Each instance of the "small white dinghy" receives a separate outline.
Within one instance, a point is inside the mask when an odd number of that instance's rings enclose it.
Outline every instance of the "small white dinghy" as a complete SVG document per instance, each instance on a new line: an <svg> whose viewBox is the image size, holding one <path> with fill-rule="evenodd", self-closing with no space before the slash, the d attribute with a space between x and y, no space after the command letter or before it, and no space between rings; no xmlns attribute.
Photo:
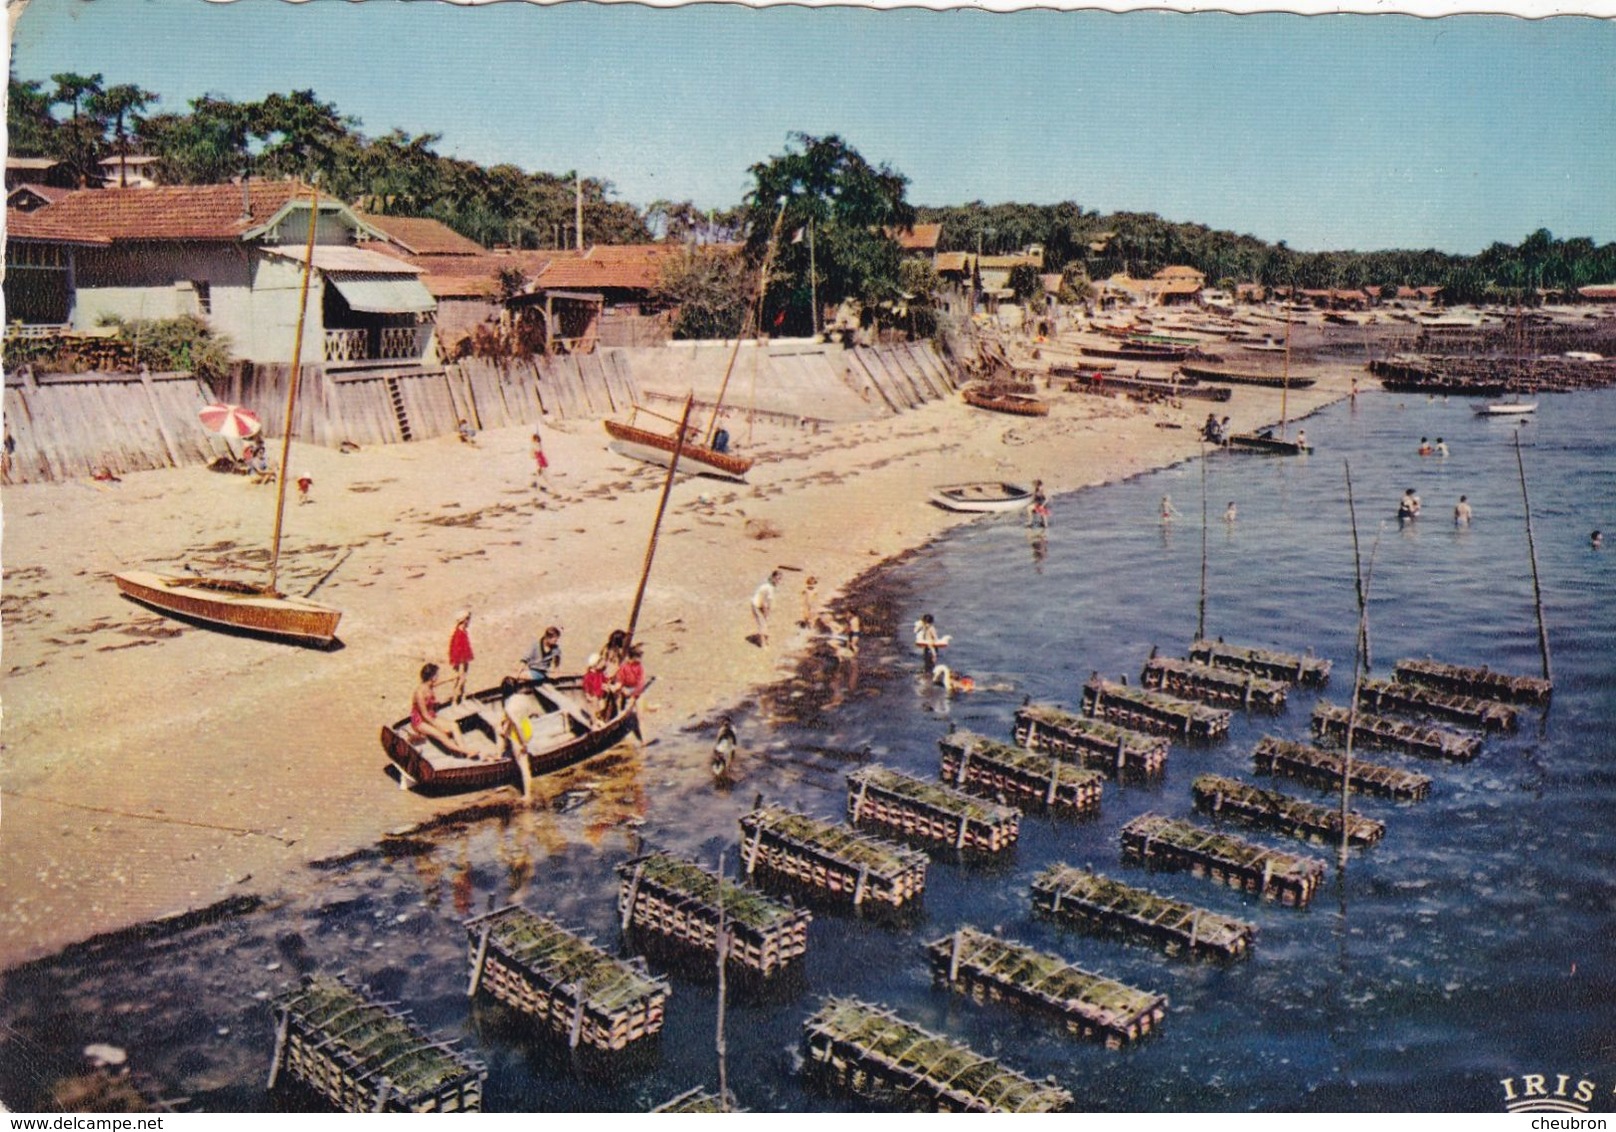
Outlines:
<svg viewBox="0 0 1616 1132"><path fill-rule="evenodd" d="M1031 489L1017 484L998 482L979 482L941 486L932 490L930 501L944 509L962 512L989 513L1011 512L1028 506L1033 498Z"/></svg>
<svg viewBox="0 0 1616 1132"><path fill-rule="evenodd" d="M1476 415L1505 417L1518 416L1535 412L1538 406L1536 401L1528 402L1511 401L1509 402L1497 402L1485 404L1475 409Z"/></svg>

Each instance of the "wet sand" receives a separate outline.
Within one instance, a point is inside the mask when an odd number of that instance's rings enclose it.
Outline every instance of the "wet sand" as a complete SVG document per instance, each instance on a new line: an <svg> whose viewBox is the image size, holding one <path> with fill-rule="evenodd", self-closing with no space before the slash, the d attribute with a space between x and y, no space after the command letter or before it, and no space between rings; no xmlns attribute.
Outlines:
<svg viewBox="0 0 1616 1132"><path fill-rule="evenodd" d="M482 433L475 448L451 438L346 453L294 444L292 475L313 475L312 503L289 503L281 586L299 595L332 571L313 596L344 611L341 649L327 653L235 637L169 621L120 598L109 576L116 570L263 557L272 522L274 488L197 468L134 474L115 484L77 482L4 489L4 720L0 815L0 969L98 933L245 894L281 891L311 862L338 856L478 801L478 795L428 799L397 789L377 740L380 726L406 714L420 664L444 659L456 609L472 608L473 688L498 683L547 623L563 627L564 668L573 671L628 614L664 473L611 453L598 421L547 424L548 492L533 487L526 428ZM925 502L935 484L983 479L1043 480L1053 494L1125 478L1196 455L1198 426L1212 407L1243 430L1279 419L1281 391L1240 387L1226 406L1188 400L1178 409L1055 392L1049 418L1026 419L973 410L956 400L816 434L786 427L730 425L740 449L758 459L746 485L692 477L675 485L638 631L655 684L642 705L645 783L690 786L708 775L705 743L688 731L792 671L812 641L798 626L805 578L816 575L821 606L870 568L970 520ZM786 567L767 648L752 643L751 593L772 567ZM1312 388L1287 395L1292 420L1347 393L1351 370L1334 366ZM642 816L657 806L655 789L635 803Z"/></svg>

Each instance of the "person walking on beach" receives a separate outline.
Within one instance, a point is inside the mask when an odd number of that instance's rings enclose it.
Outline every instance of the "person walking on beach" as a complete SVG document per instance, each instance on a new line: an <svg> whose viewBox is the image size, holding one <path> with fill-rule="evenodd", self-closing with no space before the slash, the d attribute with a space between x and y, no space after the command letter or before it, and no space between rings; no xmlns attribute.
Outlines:
<svg viewBox="0 0 1616 1132"><path fill-rule="evenodd" d="M1461 496L1454 509L1454 522L1456 526L1468 526L1472 518L1472 509L1465 494Z"/></svg>
<svg viewBox="0 0 1616 1132"><path fill-rule="evenodd" d="M545 483L547 470L549 463L545 454L541 434L536 430L532 436L532 453L535 465L535 470L533 486L548 492L548 488Z"/></svg>
<svg viewBox="0 0 1616 1132"><path fill-rule="evenodd" d="M435 740L454 753L469 759L477 758L438 718L437 713L440 703L437 698L437 689L444 682L437 679L440 669L435 663L426 663L420 671L420 682L412 697L411 726L421 736Z"/></svg>
<svg viewBox="0 0 1616 1132"><path fill-rule="evenodd" d="M751 607L757 630L758 646L764 647L768 646L768 628L769 616L774 604L776 589L784 574L776 568L757 588L751 599Z"/></svg>
<svg viewBox="0 0 1616 1132"><path fill-rule="evenodd" d="M298 493L298 505L306 504L312 502L311 493L313 478L305 472L299 476L296 482Z"/></svg>
<svg viewBox="0 0 1616 1132"><path fill-rule="evenodd" d="M805 580L802 595L802 616L798 623L801 628L809 628L814 624L817 613L816 602L818 580L816 576L809 575Z"/></svg>
<svg viewBox="0 0 1616 1132"><path fill-rule="evenodd" d="M454 691L453 702L458 703L463 700L465 694L470 662L475 658L469 636L469 624L472 615L470 610L463 610L458 613L448 646L449 664L455 675L453 683Z"/></svg>

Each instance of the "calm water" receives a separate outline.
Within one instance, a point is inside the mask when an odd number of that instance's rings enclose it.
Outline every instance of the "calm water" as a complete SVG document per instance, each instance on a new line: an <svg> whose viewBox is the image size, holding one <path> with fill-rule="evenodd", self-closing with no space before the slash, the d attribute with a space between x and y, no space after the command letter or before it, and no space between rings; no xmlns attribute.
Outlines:
<svg viewBox="0 0 1616 1132"><path fill-rule="evenodd" d="M1380 752L1366 757L1432 774L1431 800L1403 805L1359 797L1353 806L1388 823L1384 842L1332 877L1308 911L1267 904L1185 874L1144 872L1119 863L1118 828L1147 809L1188 817L1190 779L1205 770L1251 779L1250 749L1263 733L1303 739L1314 696L1301 693L1280 717L1237 717L1228 741L1173 750L1163 781L1106 789L1102 815L1084 823L1027 816L1013 859L987 868L934 857L922 911L898 925L817 912L803 978L766 996L729 1004L730 1081L742 1104L755 1111L857 1107L802 1086L800 1024L824 993L858 994L1036 1077L1052 1074L1092 1110L1498 1110L1501 1077L1560 1072L1601 1082L1598 1110L1615 1101L1616 923L1615 600L1616 546L1590 551L1588 532L1616 524L1615 391L1543 399L1536 421L1521 427L1556 678L1554 706L1465 765L1426 763ZM250 914L161 937L80 948L6 976L0 1094L12 1107L34 1108L87 1041L115 1042L169 1092L213 1111L318 1105L305 1095L263 1092L273 1029L264 996L303 970L344 971L412 1008L421 1023L460 1039L489 1065L489 1109L642 1110L696 1085L715 1086L712 985L677 975L661 1043L625 1064L584 1065L487 1004L467 1004L463 914L515 898L617 945L614 866L633 852L635 823L647 843L734 862L735 820L757 793L832 818L844 810L846 771L874 759L930 778L949 721L1003 738L1023 696L1073 706L1090 671L1134 678L1153 645L1179 655L1197 627L1203 465L1196 462L1058 501L1048 541L1035 543L1014 519L977 522L865 582L856 594L869 634L858 666L818 657L744 719L742 781L728 794L703 789L668 800L671 766L705 759L703 737L668 733L644 753L577 770L552 809L454 822L405 851L317 869L304 889ZM1207 631L1237 642L1316 651L1337 663L1326 697L1343 704L1350 690L1355 602L1342 456L1349 455L1366 557L1374 546L1370 634L1376 675L1412 654L1536 675L1540 661L1512 424L1473 417L1471 404L1375 394L1308 420L1316 455L1299 461L1216 453L1204 466L1209 515ZM1169 996L1170 1013L1157 1035L1124 1052L1074 1040L1029 1014L975 1004L931 988L922 945L968 922L1062 954L1082 966ZM1028 881L1052 860L1078 863L1259 924L1256 953L1238 964L1189 963L1134 944L1073 933L1031 917ZM954 638L951 659L980 683L977 693L948 701L920 678L906 626L928 610ZM1413 485L1425 500L1425 517L1405 530L1390 520L1398 495ZM1419 437L1443 436L1453 452L1445 461L1415 455ZM1456 530L1448 519L1461 492L1474 505L1475 524ZM1183 518L1158 522L1159 499L1170 492ZM1228 500L1238 502L1238 522L1220 521Z"/></svg>

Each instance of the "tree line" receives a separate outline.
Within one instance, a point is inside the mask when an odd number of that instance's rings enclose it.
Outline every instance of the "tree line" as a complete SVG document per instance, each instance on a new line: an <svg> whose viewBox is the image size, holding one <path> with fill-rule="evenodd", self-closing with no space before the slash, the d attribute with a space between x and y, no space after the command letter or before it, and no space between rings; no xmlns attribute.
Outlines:
<svg viewBox="0 0 1616 1132"><path fill-rule="evenodd" d="M716 242L744 242L743 262L733 263L694 250L672 262L663 295L680 306L685 335L734 334L749 316L784 334L810 330L819 312L853 298L878 319L926 324L938 279L929 265L905 259L890 232L920 223L941 223L939 250L991 256L1041 246L1044 272L1062 274L1079 294L1083 283L1123 272L1142 279L1169 265L1193 266L1213 285L1351 289L1441 286L1448 302L1538 302L1542 292L1568 294L1590 283L1616 282L1616 243L1597 245L1589 238L1559 239L1541 228L1516 245L1496 243L1475 257L1425 250L1297 252L1285 244L1136 212L1103 213L1074 203L918 206L908 201L908 177L885 164L872 164L840 137L791 134L783 151L750 167L754 186L736 207L704 212L689 201L656 200L642 210L612 198L611 181L569 173L528 172L508 163L488 166L436 153L440 136L397 130L375 138L309 89L243 102L205 94L180 111L158 110L159 95L130 84L106 85L101 74L60 73L45 82L9 77L8 119L13 154L58 158L81 184L99 181L104 158L137 153L157 158L156 176L164 183L215 183L239 177L302 178L372 214L432 217L484 246L568 247L575 241L575 194L582 189L585 237L591 243L677 242L698 248ZM757 272L776 227L781 233L763 303L755 309Z"/></svg>

